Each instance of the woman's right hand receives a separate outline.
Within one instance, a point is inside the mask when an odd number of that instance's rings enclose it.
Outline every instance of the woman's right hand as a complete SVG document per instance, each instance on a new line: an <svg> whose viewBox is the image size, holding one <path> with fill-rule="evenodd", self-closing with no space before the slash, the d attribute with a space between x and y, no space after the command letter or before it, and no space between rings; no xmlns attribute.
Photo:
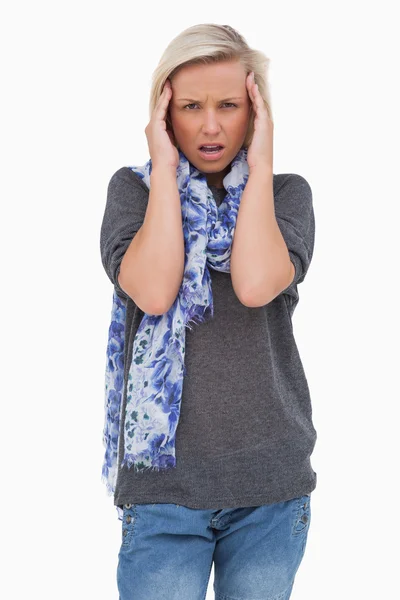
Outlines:
<svg viewBox="0 0 400 600"><path fill-rule="evenodd" d="M152 162L152 168L159 166L170 166L176 169L179 165L179 154L177 149L174 145L174 136L172 131L167 130L166 117L167 116L169 103L172 96L171 82L167 79L159 99L154 109L150 120L145 129L150 155Z"/></svg>

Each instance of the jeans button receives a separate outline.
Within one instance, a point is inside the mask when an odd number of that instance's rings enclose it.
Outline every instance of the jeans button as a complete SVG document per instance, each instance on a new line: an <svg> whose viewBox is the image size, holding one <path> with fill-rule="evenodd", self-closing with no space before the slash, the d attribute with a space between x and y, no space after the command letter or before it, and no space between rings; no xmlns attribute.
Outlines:
<svg viewBox="0 0 400 600"><path fill-rule="evenodd" d="M127 515L126 519L126 523L128 524L131 523L131 515Z"/></svg>
<svg viewBox="0 0 400 600"><path fill-rule="evenodd" d="M130 504L125 504L126 509L130 509L132 505L133 504L128 503Z"/></svg>
<svg viewBox="0 0 400 600"><path fill-rule="evenodd" d="M301 518L301 519L305 524L308 520L308 519L307 515L303 515Z"/></svg>

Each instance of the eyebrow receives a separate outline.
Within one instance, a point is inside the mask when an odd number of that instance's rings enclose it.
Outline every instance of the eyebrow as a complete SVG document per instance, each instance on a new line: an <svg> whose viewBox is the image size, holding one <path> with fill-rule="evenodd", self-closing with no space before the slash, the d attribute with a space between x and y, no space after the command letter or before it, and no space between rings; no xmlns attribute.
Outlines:
<svg viewBox="0 0 400 600"><path fill-rule="evenodd" d="M187 101L197 103L201 103L201 101L190 98L180 98L176 100L179 101ZM240 97L229 97L231 98L227 98L220 100L220 102L224 102L232 100L241 100L244 98Z"/></svg>

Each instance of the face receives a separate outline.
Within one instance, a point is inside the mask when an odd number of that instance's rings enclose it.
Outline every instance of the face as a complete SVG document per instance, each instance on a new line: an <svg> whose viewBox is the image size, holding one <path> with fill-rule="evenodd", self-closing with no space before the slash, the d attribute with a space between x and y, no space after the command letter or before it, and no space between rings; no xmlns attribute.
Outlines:
<svg viewBox="0 0 400 600"><path fill-rule="evenodd" d="M208 185L223 187L223 179L230 170L230 163L242 147L247 131L251 109L251 105L246 86L246 72L239 61L230 61L204 65L192 65L184 67L174 75L172 82L172 95L169 105L169 114L175 139L180 149L194 166L206 175ZM199 149L201 145L213 144L217 143L224 146L221 156L209 154L204 157Z"/></svg>

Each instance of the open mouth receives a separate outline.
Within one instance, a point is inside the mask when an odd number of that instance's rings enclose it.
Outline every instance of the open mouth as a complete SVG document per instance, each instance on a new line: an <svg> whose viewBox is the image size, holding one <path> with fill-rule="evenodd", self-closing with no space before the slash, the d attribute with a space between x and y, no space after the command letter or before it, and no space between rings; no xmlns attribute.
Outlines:
<svg viewBox="0 0 400 600"><path fill-rule="evenodd" d="M220 151L223 147L222 145L204 145L199 148L204 152L211 153Z"/></svg>
<svg viewBox="0 0 400 600"><path fill-rule="evenodd" d="M205 158L210 158L214 159L219 158L222 154L224 150L224 146L218 145L204 145L199 148L199 150L200 154Z"/></svg>

